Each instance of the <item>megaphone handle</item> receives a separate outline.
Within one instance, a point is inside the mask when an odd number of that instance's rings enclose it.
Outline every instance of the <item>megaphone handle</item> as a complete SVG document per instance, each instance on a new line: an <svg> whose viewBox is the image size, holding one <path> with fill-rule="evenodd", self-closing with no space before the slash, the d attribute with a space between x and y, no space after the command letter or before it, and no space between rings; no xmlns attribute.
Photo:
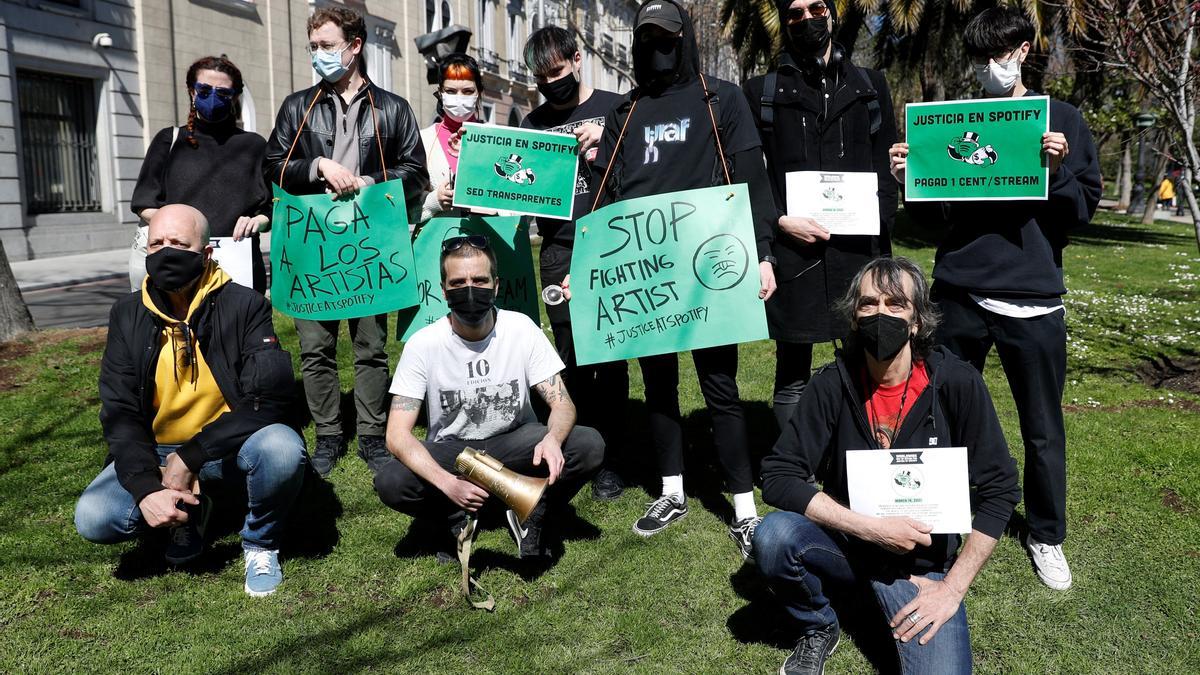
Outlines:
<svg viewBox="0 0 1200 675"><path fill-rule="evenodd" d="M457 554L460 564L462 573L461 586L464 596L473 608L494 611L495 603L493 596L480 586L476 580L470 575L469 562L477 521L475 517L468 515L465 523L457 538ZM473 587L486 596L486 600L476 601L471 599L471 591Z"/></svg>

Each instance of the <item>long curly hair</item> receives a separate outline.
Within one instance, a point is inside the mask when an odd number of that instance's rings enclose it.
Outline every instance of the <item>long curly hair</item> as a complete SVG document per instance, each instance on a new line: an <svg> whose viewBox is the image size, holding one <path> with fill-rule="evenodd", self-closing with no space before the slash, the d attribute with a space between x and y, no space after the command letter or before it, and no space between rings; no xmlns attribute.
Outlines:
<svg viewBox="0 0 1200 675"><path fill-rule="evenodd" d="M883 294L893 297L905 297L913 306L913 320L917 327L917 332L911 339L914 356L918 360L924 360L934 345L937 328L941 318L940 312L930 297L930 287L920 266L907 257L881 257L868 262L857 272L843 297L836 303L835 310L841 314L850 325L854 325L862 281L869 275L876 288ZM907 297L903 285L904 275L912 281L912 297ZM846 341L848 347L854 343L853 332ZM857 351L850 348L849 353Z"/></svg>
<svg viewBox="0 0 1200 675"><path fill-rule="evenodd" d="M220 72L229 76L233 83L233 89L240 93L244 86L242 74L233 62L222 56L206 56L195 61L188 69L186 76L185 83L190 103L190 108L186 127L187 131L186 140L193 147L199 147L194 135L194 126L197 113L192 92L197 81L198 73L202 70L210 70ZM239 112L236 106L230 117L235 119Z"/></svg>

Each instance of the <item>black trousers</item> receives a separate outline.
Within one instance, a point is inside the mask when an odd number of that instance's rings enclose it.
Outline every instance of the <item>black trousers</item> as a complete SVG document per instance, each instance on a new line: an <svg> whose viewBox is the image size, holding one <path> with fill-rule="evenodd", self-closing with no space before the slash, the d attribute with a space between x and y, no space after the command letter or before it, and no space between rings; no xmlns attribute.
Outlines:
<svg viewBox="0 0 1200 675"><path fill-rule="evenodd" d="M735 494L752 491L753 487L746 421L737 386L738 350L735 344L691 351L698 377L700 388L711 416L715 446L726 480L727 488ZM664 476L683 474L683 434L678 395L678 354L639 358L645 389L651 436L656 451L660 473Z"/></svg>
<svg viewBox="0 0 1200 675"><path fill-rule="evenodd" d="M776 352L777 356L772 408L780 431L784 429L790 419L811 376L813 344L776 341Z"/></svg>
<svg viewBox="0 0 1200 675"><path fill-rule="evenodd" d="M437 442L422 442L433 458L444 470L455 473L454 462L459 453L467 447L486 452L504 464L506 468L525 475L544 477L549 473L546 464L532 465L534 447L546 436L547 428L543 425L529 422L514 430L485 440L467 441L452 440ZM376 474L374 484L377 493L383 503L394 510L419 518L448 520L461 510L440 491L417 475L400 461L394 459ZM566 504L599 467L604 453L604 443L598 432L588 427L575 426L561 447L565 462L562 472L554 485L549 487L544 497L548 513Z"/></svg>
<svg viewBox="0 0 1200 675"><path fill-rule="evenodd" d="M547 305L547 313L550 320L557 352L565 365L564 377L577 411L577 423L595 428L603 438L606 446L605 465L611 467L613 458L624 448L629 392L628 364L625 360L582 366L577 364L567 302L556 305ZM540 270L543 287L550 285L560 285L569 272L572 249L559 243L544 242L540 256Z"/></svg>
<svg viewBox="0 0 1200 675"><path fill-rule="evenodd" d="M944 319L938 329L938 341L982 372L989 349L994 343L1010 387L1018 413L1025 452L1024 481L1024 498L1030 533L1037 542L1053 545L1062 544L1066 535L1066 443L1062 407L1066 368L1066 334L1064 313L1059 311L1033 318L1012 318L986 311L962 292L942 285L933 289Z"/></svg>

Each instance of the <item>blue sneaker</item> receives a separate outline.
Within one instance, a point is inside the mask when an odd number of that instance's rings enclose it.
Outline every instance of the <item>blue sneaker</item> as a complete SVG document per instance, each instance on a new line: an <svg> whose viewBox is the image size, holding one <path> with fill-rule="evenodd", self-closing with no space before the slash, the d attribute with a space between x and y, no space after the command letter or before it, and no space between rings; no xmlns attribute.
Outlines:
<svg viewBox="0 0 1200 675"><path fill-rule="evenodd" d="M278 557L278 550L255 550L245 549L244 553L245 569L245 582L244 589L246 593L252 596L259 597L273 594L283 579L282 570Z"/></svg>

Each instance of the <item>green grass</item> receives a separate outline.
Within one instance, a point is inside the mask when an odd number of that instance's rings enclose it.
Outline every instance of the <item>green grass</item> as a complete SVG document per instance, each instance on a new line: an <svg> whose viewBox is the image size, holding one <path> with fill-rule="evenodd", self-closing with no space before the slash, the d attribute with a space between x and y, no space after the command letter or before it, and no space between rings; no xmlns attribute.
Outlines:
<svg viewBox="0 0 1200 675"><path fill-rule="evenodd" d="M648 495L634 488L615 503L599 504L581 492L562 560L541 575L519 566L503 529L483 533L476 557L482 583L499 601L495 614L470 611L456 594L457 567L395 553L411 522L377 502L366 467L352 456L339 463L328 489L306 491L305 515L296 530L310 536L285 559L286 580L277 595L257 600L243 595L237 537L227 535L191 570L167 571L138 545L96 546L79 539L72 526L73 502L98 470L105 451L97 419L97 378L101 333L46 332L0 351L0 672L436 671L441 672L773 672L786 654L779 611L750 568L743 567L721 523L724 502L690 360L683 359L682 394L690 441L688 485L694 496L692 515L650 541L629 532ZM1196 396L1148 388L1131 371L1136 364L1160 354L1184 358L1200 350L1200 264L1188 226L1162 222L1147 227L1105 213L1065 251L1070 339L1068 382L1069 536L1066 548L1075 576L1075 588L1062 594L1040 586L1016 541L1006 536L967 597L977 669L984 672L1196 672L1200 667L1200 519L1200 417ZM759 453L770 443L773 346L758 342L742 346L741 382ZM986 375L1013 452L1021 462L1020 436L1011 397L994 355ZM902 227L901 250L930 268L936 234ZM830 672L864 672L872 667L855 643L847 643L832 657ZM290 320L279 317L280 336L295 356L297 346ZM636 438L646 438L638 406L629 422ZM630 450L650 463L650 449L643 440ZM831 352L821 347L816 361L828 361ZM634 399L642 398L635 367Z"/></svg>

